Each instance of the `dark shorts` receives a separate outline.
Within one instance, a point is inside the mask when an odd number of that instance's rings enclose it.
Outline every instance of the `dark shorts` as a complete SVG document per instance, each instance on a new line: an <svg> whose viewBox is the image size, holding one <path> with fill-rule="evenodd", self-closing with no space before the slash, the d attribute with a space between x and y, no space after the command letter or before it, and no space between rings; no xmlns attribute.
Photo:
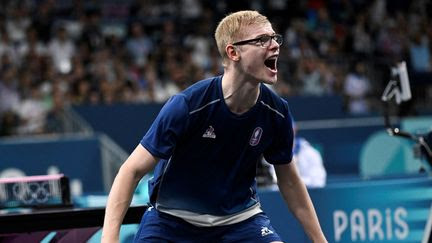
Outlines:
<svg viewBox="0 0 432 243"><path fill-rule="evenodd" d="M267 243L273 241L281 241L281 239L272 226L267 216L263 213L258 214L244 221L234 224L224 226L204 227L197 227L181 219L158 211L153 208L149 208L144 215L134 241L139 242L165 243L170 242L185 242L196 243L200 242L207 243L240 242Z"/></svg>

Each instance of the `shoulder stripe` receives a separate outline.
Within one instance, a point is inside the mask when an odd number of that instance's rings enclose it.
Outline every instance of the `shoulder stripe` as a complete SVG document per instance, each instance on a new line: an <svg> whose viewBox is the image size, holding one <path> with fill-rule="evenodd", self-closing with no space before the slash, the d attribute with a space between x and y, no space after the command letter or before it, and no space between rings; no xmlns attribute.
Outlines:
<svg viewBox="0 0 432 243"><path fill-rule="evenodd" d="M271 110L280 116L284 118L286 117L281 113L275 109L271 107L271 106L267 104L262 101L261 100L261 104L262 104L267 107L267 108Z"/></svg>
<svg viewBox="0 0 432 243"><path fill-rule="evenodd" d="M220 99L215 99L217 100L214 100L208 103L201 107L194 110L190 112L189 111L189 115L190 115L199 111L200 111L206 107L212 104L216 103L220 101Z"/></svg>

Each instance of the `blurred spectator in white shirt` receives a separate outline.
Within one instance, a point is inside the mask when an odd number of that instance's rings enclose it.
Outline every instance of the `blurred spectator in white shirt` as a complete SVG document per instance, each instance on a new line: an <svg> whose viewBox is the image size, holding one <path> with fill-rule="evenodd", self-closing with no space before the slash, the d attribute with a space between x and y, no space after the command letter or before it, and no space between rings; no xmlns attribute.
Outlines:
<svg viewBox="0 0 432 243"><path fill-rule="evenodd" d="M365 64L363 62L359 62L354 65L354 69L348 74L345 80L344 89L344 93L347 97L348 107L348 111L353 114L357 114L366 113L370 110L370 107L367 98L368 95L371 90L371 86L370 81L366 74Z"/></svg>
<svg viewBox="0 0 432 243"><path fill-rule="evenodd" d="M30 26L32 21L30 16L31 16L29 9L25 4L19 5L21 4L11 4L11 7L8 12L10 16L7 16L5 26L7 31L10 38L14 44L19 44L25 40L27 30Z"/></svg>
<svg viewBox="0 0 432 243"><path fill-rule="evenodd" d="M72 59L75 53L75 45L71 38L69 38L66 29L62 26L56 30L56 34L54 38L50 40L48 47L48 51L56 68L57 71L61 73L69 73L72 69Z"/></svg>
<svg viewBox="0 0 432 243"><path fill-rule="evenodd" d="M294 140L293 153L293 162L295 163L300 176L305 184L307 188L323 188L326 184L327 174L324 165L322 157L319 151L310 144L306 139L301 137L295 136ZM276 184L276 177L273 165L266 162L263 157L262 164L258 168L258 181L265 185L272 184ZM294 132L295 134L297 129L294 124ZM268 178L259 178L263 176ZM260 169L265 171L260 171Z"/></svg>
<svg viewBox="0 0 432 243"><path fill-rule="evenodd" d="M305 139L301 137L296 137L294 142L293 157L300 175L303 181L307 187L312 188L318 188L326 186L326 176L327 176L322 157L319 151L315 148Z"/></svg>
<svg viewBox="0 0 432 243"><path fill-rule="evenodd" d="M48 110L42 99L41 92L37 84L33 84L31 88L30 95L22 100L15 110L19 117L19 125L17 130L18 134L22 135L33 134L39 134L44 132L45 123L46 115Z"/></svg>
<svg viewBox="0 0 432 243"><path fill-rule="evenodd" d="M18 89L18 82L16 78L15 79L17 72L15 67L6 65L0 72L0 118L3 113L9 111L13 109L18 105L20 101L20 97Z"/></svg>

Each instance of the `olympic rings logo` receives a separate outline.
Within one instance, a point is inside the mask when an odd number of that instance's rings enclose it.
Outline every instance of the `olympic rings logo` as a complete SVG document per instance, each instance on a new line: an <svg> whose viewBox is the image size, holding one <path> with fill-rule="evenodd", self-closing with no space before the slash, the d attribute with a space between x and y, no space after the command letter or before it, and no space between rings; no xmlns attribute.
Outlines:
<svg viewBox="0 0 432 243"><path fill-rule="evenodd" d="M51 195L50 188L49 184L46 182L31 182L29 183L17 183L12 186L12 191L15 198L25 204L40 203L44 203L48 201Z"/></svg>
<svg viewBox="0 0 432 243"><path fill-rule="evenodd" d="M7 199L7 195L6 191L5 186L4 184L0 184L0 202L8 200Z"/></svg>

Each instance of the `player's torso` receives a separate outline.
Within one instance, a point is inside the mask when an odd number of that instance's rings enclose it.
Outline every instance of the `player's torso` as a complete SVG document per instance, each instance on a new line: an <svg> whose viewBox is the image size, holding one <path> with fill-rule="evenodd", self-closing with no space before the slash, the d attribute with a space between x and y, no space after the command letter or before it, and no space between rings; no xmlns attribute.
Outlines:
<svg viewBox="0 0 432 243"><path fill-rule="evenodd" d="M246 113L239 115L230 112L220 94L217 86L210 88L200 97L201 101L193 103L189 112L188 126L185 133L180 137L170 160L165 162L162 176L160 176L158 198L159 203L197 212L209 213L215 215L235 213L256 203L256 187L254 179L256 172L256 163L264 151L270 146L277 130L273 113L261 104L257 104Z"/></svg>

